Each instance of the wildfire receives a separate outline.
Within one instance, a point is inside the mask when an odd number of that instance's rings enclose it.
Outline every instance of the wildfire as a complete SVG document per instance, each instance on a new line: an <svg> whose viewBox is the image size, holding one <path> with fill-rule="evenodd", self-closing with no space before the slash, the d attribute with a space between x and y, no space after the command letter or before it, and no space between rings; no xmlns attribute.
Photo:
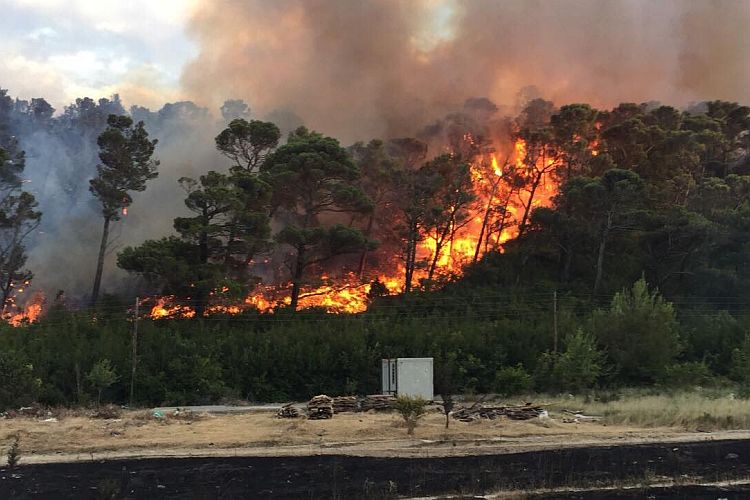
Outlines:
<svg viewBox="0 0 750 500"><path fill-rule="evenodd" d="M489 251L501 251L504 243L518 236L519 220L528 204L531 208L550 205L558 187L552 174L554 158L539 158L536 164L530 164L526 143L519 139L513 145L505 161L501 163L494 152L477 159L471 167L472 184L477 196L468 216L457 229L451 241L443 245L438 256L434 279L460 276L466 266ZM335 278L323 274L318 281L322 284L303 287L299 298L298 309L321 308L332 314L365 312L375 294L396 294L403 289L404 270L402 265L394 264L389 272L380 271L366 280L352 273ZM289 305L291 284L280 286L260 285L240 303L229 306L213 305L206 308L205 314L236 314L249 309L271 314L277 307ZM171 297L159 298L150 313L151 318L194 317L196 313L193 308L180 305ZM515 186L505 178L512 172L518 177L531 179L535 172L544 172L533 194ZM420 241L417 252L418 260L428 262L435 257L437 242L428 236ZM418 267L413 278L417 284L427 278L427 269Z"/></svg>
<svg viewBox="0 0 750 500"><path fill-rule="evenodd" d="M35 292L22 308L16 305L16 296L9 298L3 314L3 319L12 325L16 327L34 322L38 319L41 314L45 301L45 295L41 292ZM23 293L24 287L17 289L17 294ZM27 287L29 284L27 281L24 285Z"/></svg>
<svg viewBox="0 0 750 500"><path fill-rule="evenodd" d="M533 208L550 205L558 189L554 173L556 159L545 154L536 160L530 160L527 145L523 140L518 140L510 146L510 152L499 158L494 152L476 158L470 169L472 189L476 197L456 224L449 241L443 243L436 258L439 242L427 235L418 243L417 256L418 262L437 262L431 279L439 281L460 276L466 266L490 251L503 251L504 243L518 236L520 222ZM362 276L350 273L334 277L322 275L315 285L303 286L298 301L298 309L320 308L335 314L364 312L375 296L400 293L404 285L404 266L393 258L390 266ZM232 315L251 310L272 314L276 308L290 305L290 284L278 285L260 284L244 300L234 301L224 296L226 289L212 293L202 315L226 314ZM158 297L147 309L152 319L176 318L194 318L197 314L196 309L173 296ZM3 315L4 319L14 326L30 323L39 318L44 302L44 296L36 293L23 308L16 307L14 297ZM418 286L428 278L427 266L418 266L413 275L414 284ZM597 154L598 142L591 143L591 154ZM534 189L525 186L533 182ZM123 208L123 215L127 215L127 208ZM23 286L15 292L23 293Z"/></svg>

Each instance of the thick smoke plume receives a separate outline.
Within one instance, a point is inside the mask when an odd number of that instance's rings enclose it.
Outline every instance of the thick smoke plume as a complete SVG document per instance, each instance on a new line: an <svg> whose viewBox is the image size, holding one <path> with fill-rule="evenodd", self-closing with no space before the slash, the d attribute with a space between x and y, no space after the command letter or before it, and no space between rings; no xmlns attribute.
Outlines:
<svg viewBox="0 0 750 500"><path fill-rule="evenodd" d="M137 195L128 216L116 225L105 274L105 291L121 293L127 275L115 267L115 254L123 247L173 233L172 218L185 214L184 195L177 183L179 176L197 176L211 169L226 170L229 164L214 149L213 138L231 117L214 113L227 98L241 98L252 106L252 117L274 121L285 131L302 124L334 136L345 144L377 137L385 139L419 134L438 143L446 141L432 125L460 109L484 122L483 116L515 116L529 98L541 96L558 104L583 101L604 109L622 102L660 101L677 106L713 98L750 103L750 36L750 2L735 0L558 0L372 0L202 0L197 7L188 29L201 48L198 57L184 70L182 93L196 101L165 105L158 113L134 107L133 118L145 121L149 132L160 141L155 155L161 160L160 177ZM29 266L35 274L34 286L53 294L58 288L83 299L90 289L102 223L99 207L87 189L98 161L95 139L103 125L82 135L62 121L17 132L28 155L26 175L44 213L42 226L29 245Z"/></svg>
<svg viewBox="0 0 750 500"><path fill-rule="evenodd" d="M519 0L381 0L372 2L345 0L248 0L214 0L201 2L191 22L191 32L202 47L200 55L185 71L182 82L193 99L214 108L227 96L242 97L262 113L292 112L307 124L346 141L413 133L415 126L441 116L471 96L487 96L496 103L514 106L519 88L534 86L554 102L588 102L596 106L610 106L624 101L641 102L657 100L678 106L709 98L750 102L750 37L746 35L750 20L750 2L731 0L581 0L559 1Z"/></svg>

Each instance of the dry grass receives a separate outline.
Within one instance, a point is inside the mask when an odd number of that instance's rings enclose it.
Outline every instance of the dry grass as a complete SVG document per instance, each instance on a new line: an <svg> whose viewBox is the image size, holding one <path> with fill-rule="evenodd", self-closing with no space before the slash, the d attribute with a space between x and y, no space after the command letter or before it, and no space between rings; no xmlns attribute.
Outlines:
<svg viewBox="0 0 750 500"><path fill-rule="evenodd" d="M582 411L588 415L596 415L604 417L604 423L641 428L665 427L691 431L704 431L750 429L750 400L737 399L731 394L714 394L695 391L670 394L647 394L629 393L616 400L607 402L587 401L579 397L548 398L544 401L549 402L554 414L564 409Z"/></svg>
<svg viewBox="0 0 750 500"><path fill-rule="evenodd" d="M553 398L537 396L525 400L546 404L552 418L525 421L485 420L467 423L453 420L448 430L444 429L444 417L437 409L430 410L416 429L414 438L407 436L402 419L395 413L336 414L332 420L278 419L271 413L254 413L219 415L198 415L186 412L176 417L169 415L157 420L147 411L125 411L117 419L92 419L87 412L55 411L55 417L24 417L0 419L0 447L6 447L17 433L21 435L22 451L26 464L35 459L45 461L60 455L85 458L92 454L132 455L237 453L248 454L285 454L340 453L411 456L468 454L528 450L561 446L653 441L668 439L697 439L693 431L750 429L750 401L736 400L727 395L711 397L696 392L671 395L632 394L615 401L605 403L570 397ZM602 422L563 422L564 409L579 410L588 415L601 415Z"/></svg>
<svg viewBox="0 0 750 500"><path fill-rule="evenodd" d="M19 418L0 420L0 443L8 443L17 432L22 436L24 455L81 454L146 450L162 450L166 453L179 453L186 450L198 452L202 450L237 449L253 450L270 449L270 453L285 449L290 453L316 453L323 449L350 449L363 452L400 449L423 450L434 448L453 453L463 447L473 451L482 446L495 446L505 443L563 443L594 436L603 439L620 439L629 429L595 424L565 424L555 421L534 420L523 422L514 422L502 419L468 423L452 421L449 429L444 429L444 417L436 411L429 413L416 428L414 437L408 437L402 419L395 413L340 414L329 420L279 419L270 414L201 415L182 418L155 419L146 412L123 412L122 418L109 420L77 416L64 417L55 421L33 418Z"/></svg>

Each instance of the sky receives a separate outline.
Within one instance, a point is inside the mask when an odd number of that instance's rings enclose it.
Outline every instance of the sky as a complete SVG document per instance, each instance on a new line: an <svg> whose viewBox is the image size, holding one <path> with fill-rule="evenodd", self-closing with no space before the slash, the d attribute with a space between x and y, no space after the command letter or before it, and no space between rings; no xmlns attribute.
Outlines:
<svg viewBox="0 0 750 500"><path fill-rule="evenodd" d="M0 0L0 88L7 88L11 96L22 98L44 97L58 110L80 96L105 97L119 91L126 103L160 107L164 102L180 98L179 81L183 66L197 54L197 48L185 33L185 26L196 0Z"/></svg>

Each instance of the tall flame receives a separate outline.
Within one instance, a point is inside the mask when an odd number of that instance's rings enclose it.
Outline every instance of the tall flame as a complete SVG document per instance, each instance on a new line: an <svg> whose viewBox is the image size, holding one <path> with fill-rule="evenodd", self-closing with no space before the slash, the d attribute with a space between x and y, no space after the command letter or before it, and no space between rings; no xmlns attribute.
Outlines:
<svg viewBox="0 0 750 500"><path fill-rule="evenodd" d="M552 166L550 159L539 159L539 165L528 165L527 144L521 139L515 141L506 161L502 165L495 153L480 156L471 166L472 186L477 196L466 224L457 231L452 241L442 247L437 259L437 277L459 277L466 266L489 251L502 251L502 245L518 235L518 220L532 194L514 187L505 178L505 171L512 171L524 178L531 176L534 169L538 171ZM366 281L351 272L335 279L325 275L320 277L321 285L303 286L300 295L298 309L321 308L330 313L359 313L366 310L372 299L375 283L380 293L394 294L402 291L404 276L403 264L396 264L387 269L380 269ZM271 313L277 307L291 304L290 286L259 285L241 302L230 306L214 305L207 307L205 314L234 314L250 309ZM162 297L157 300L150 313L152 318L195 317L194 308L181 305L171 297ZM545 174L535 192L531 204L532 208L550 205L558 187L552 175ZM427 237L418 243L417 260L430 261L435 257L437 245L434 239ZM427 277L427 270L420 268L415 271L414 281L418 283ZM474 140L470 135L464 139L470 142Z"/></svg>

